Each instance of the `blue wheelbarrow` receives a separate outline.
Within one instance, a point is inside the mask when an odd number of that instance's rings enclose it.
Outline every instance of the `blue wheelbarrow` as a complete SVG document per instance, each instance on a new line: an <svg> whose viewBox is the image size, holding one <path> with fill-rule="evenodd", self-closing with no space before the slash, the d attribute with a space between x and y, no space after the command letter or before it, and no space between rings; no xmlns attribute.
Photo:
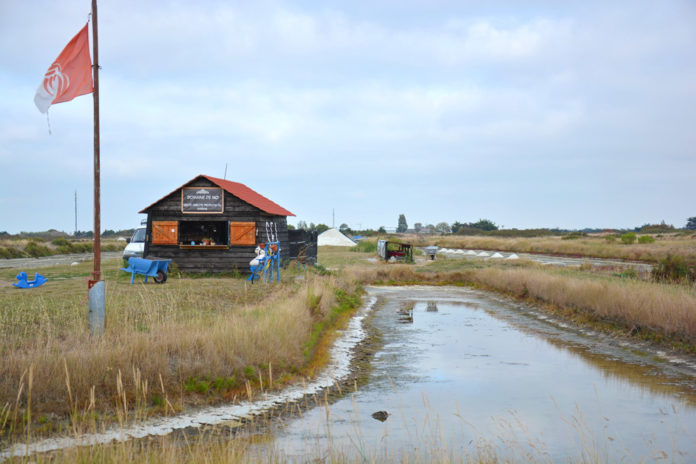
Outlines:
<svg viewBox="0 0 696 464"><path fill-rule="evenodd" d="M131 284L133 284L136 274L145 276L144 282L147 283L148 277L153 277L155 282L160 284L166 282L167 278L167 268L171 261L172 260L153 260L134 257L130 257L128 261L129 264L127 268L121 268L122 271L129 272L132 274L131 279Z"/></svg>

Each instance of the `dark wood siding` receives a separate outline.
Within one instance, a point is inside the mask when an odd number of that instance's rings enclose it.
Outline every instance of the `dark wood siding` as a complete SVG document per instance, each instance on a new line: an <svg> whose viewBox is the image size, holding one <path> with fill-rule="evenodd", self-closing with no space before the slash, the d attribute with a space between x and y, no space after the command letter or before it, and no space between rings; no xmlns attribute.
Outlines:
<svg viewBox="0 0 696 464"><path fill-rule="evenodd" d="M277 231L281 249L281 262L286 262L289 258L289 249L287 225L287 217L270 215L230 194L225 191L224 210L223 214L182 214L181 209L181 190L179 189L149 207L147 211L147 236L145 244L144 257L149 258L172 259L180 270L187 272L232 272L249 273L249 263L255 256L255 245L247 246L231 246L227 249L220 250L212 249L182 249L178 245L152 245L152 221L209 221L256 222L256 244L268 241L266 222L275 223L273 232ZM198 179L185 187L213 187L216 185L206 179Z"/></svg>

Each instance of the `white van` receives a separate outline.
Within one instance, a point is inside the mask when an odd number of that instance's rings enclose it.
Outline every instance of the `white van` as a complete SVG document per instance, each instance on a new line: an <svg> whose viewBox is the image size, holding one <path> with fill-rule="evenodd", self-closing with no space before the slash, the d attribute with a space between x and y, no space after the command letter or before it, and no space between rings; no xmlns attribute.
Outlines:
<svg viewBox="0 0 696 464"><path fill-rule="evenodd" d="M146 233L146 227L138 227L135 231L132 237L125 248L123 254L123 260L127 262L130 257L136 257L141 258L143 257Z"/></svg>

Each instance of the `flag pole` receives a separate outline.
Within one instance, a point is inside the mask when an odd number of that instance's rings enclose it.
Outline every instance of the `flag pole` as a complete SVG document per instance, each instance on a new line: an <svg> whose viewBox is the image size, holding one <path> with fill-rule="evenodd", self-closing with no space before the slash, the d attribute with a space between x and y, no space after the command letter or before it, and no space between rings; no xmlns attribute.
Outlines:
<svg viewBox="0 0 696 464"><path fill-rule="evenodd" d="M92 0L93 60L93 80L94 120L94 203L93 268L88 286L89 290L89 326L91 335L103 335L105 316L105 287L101 275L100 224L100 158L99 95L99 70L98 47L98 31L97 0Z"/></svg>

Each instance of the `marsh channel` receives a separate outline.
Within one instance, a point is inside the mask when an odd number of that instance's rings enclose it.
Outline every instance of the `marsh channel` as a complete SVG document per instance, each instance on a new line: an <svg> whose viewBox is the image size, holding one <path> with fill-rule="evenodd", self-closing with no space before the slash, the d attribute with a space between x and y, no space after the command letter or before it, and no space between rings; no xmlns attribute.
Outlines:
<svg viewBox="0 0 696 464"><path fill-rule="evenodd" d="M696 462L696 369L693 358L674 356L650 347L564 324L527 305L483 291L449 287L372 287L367 290L377 302L365 322L381 341L373 356L365 383L340 398L275 425L270 444L288 460L298 462L337 455L350 460L446 461L452 457L479 460L494 456L502 460L542 462Z"/></svg>
<svg viewBox="0 0 696 464"><path fill-rule="evenodd" d="M251 433L249 453L252 460L302 462L459 462L696 462L696 358L685 355L676 355L650 345L569 325L530 305L485 291L459 287L368 287L364 306L353 316L332 347L330 365L313 380L248 401L188 411L175 416L162 417L78 437L67 436L17 444L0 451L0 459L72 447L181 434L199 434L205 430L228 430L222 436L235 437ZM262 427L246 427L265 416Z"/></svg>

